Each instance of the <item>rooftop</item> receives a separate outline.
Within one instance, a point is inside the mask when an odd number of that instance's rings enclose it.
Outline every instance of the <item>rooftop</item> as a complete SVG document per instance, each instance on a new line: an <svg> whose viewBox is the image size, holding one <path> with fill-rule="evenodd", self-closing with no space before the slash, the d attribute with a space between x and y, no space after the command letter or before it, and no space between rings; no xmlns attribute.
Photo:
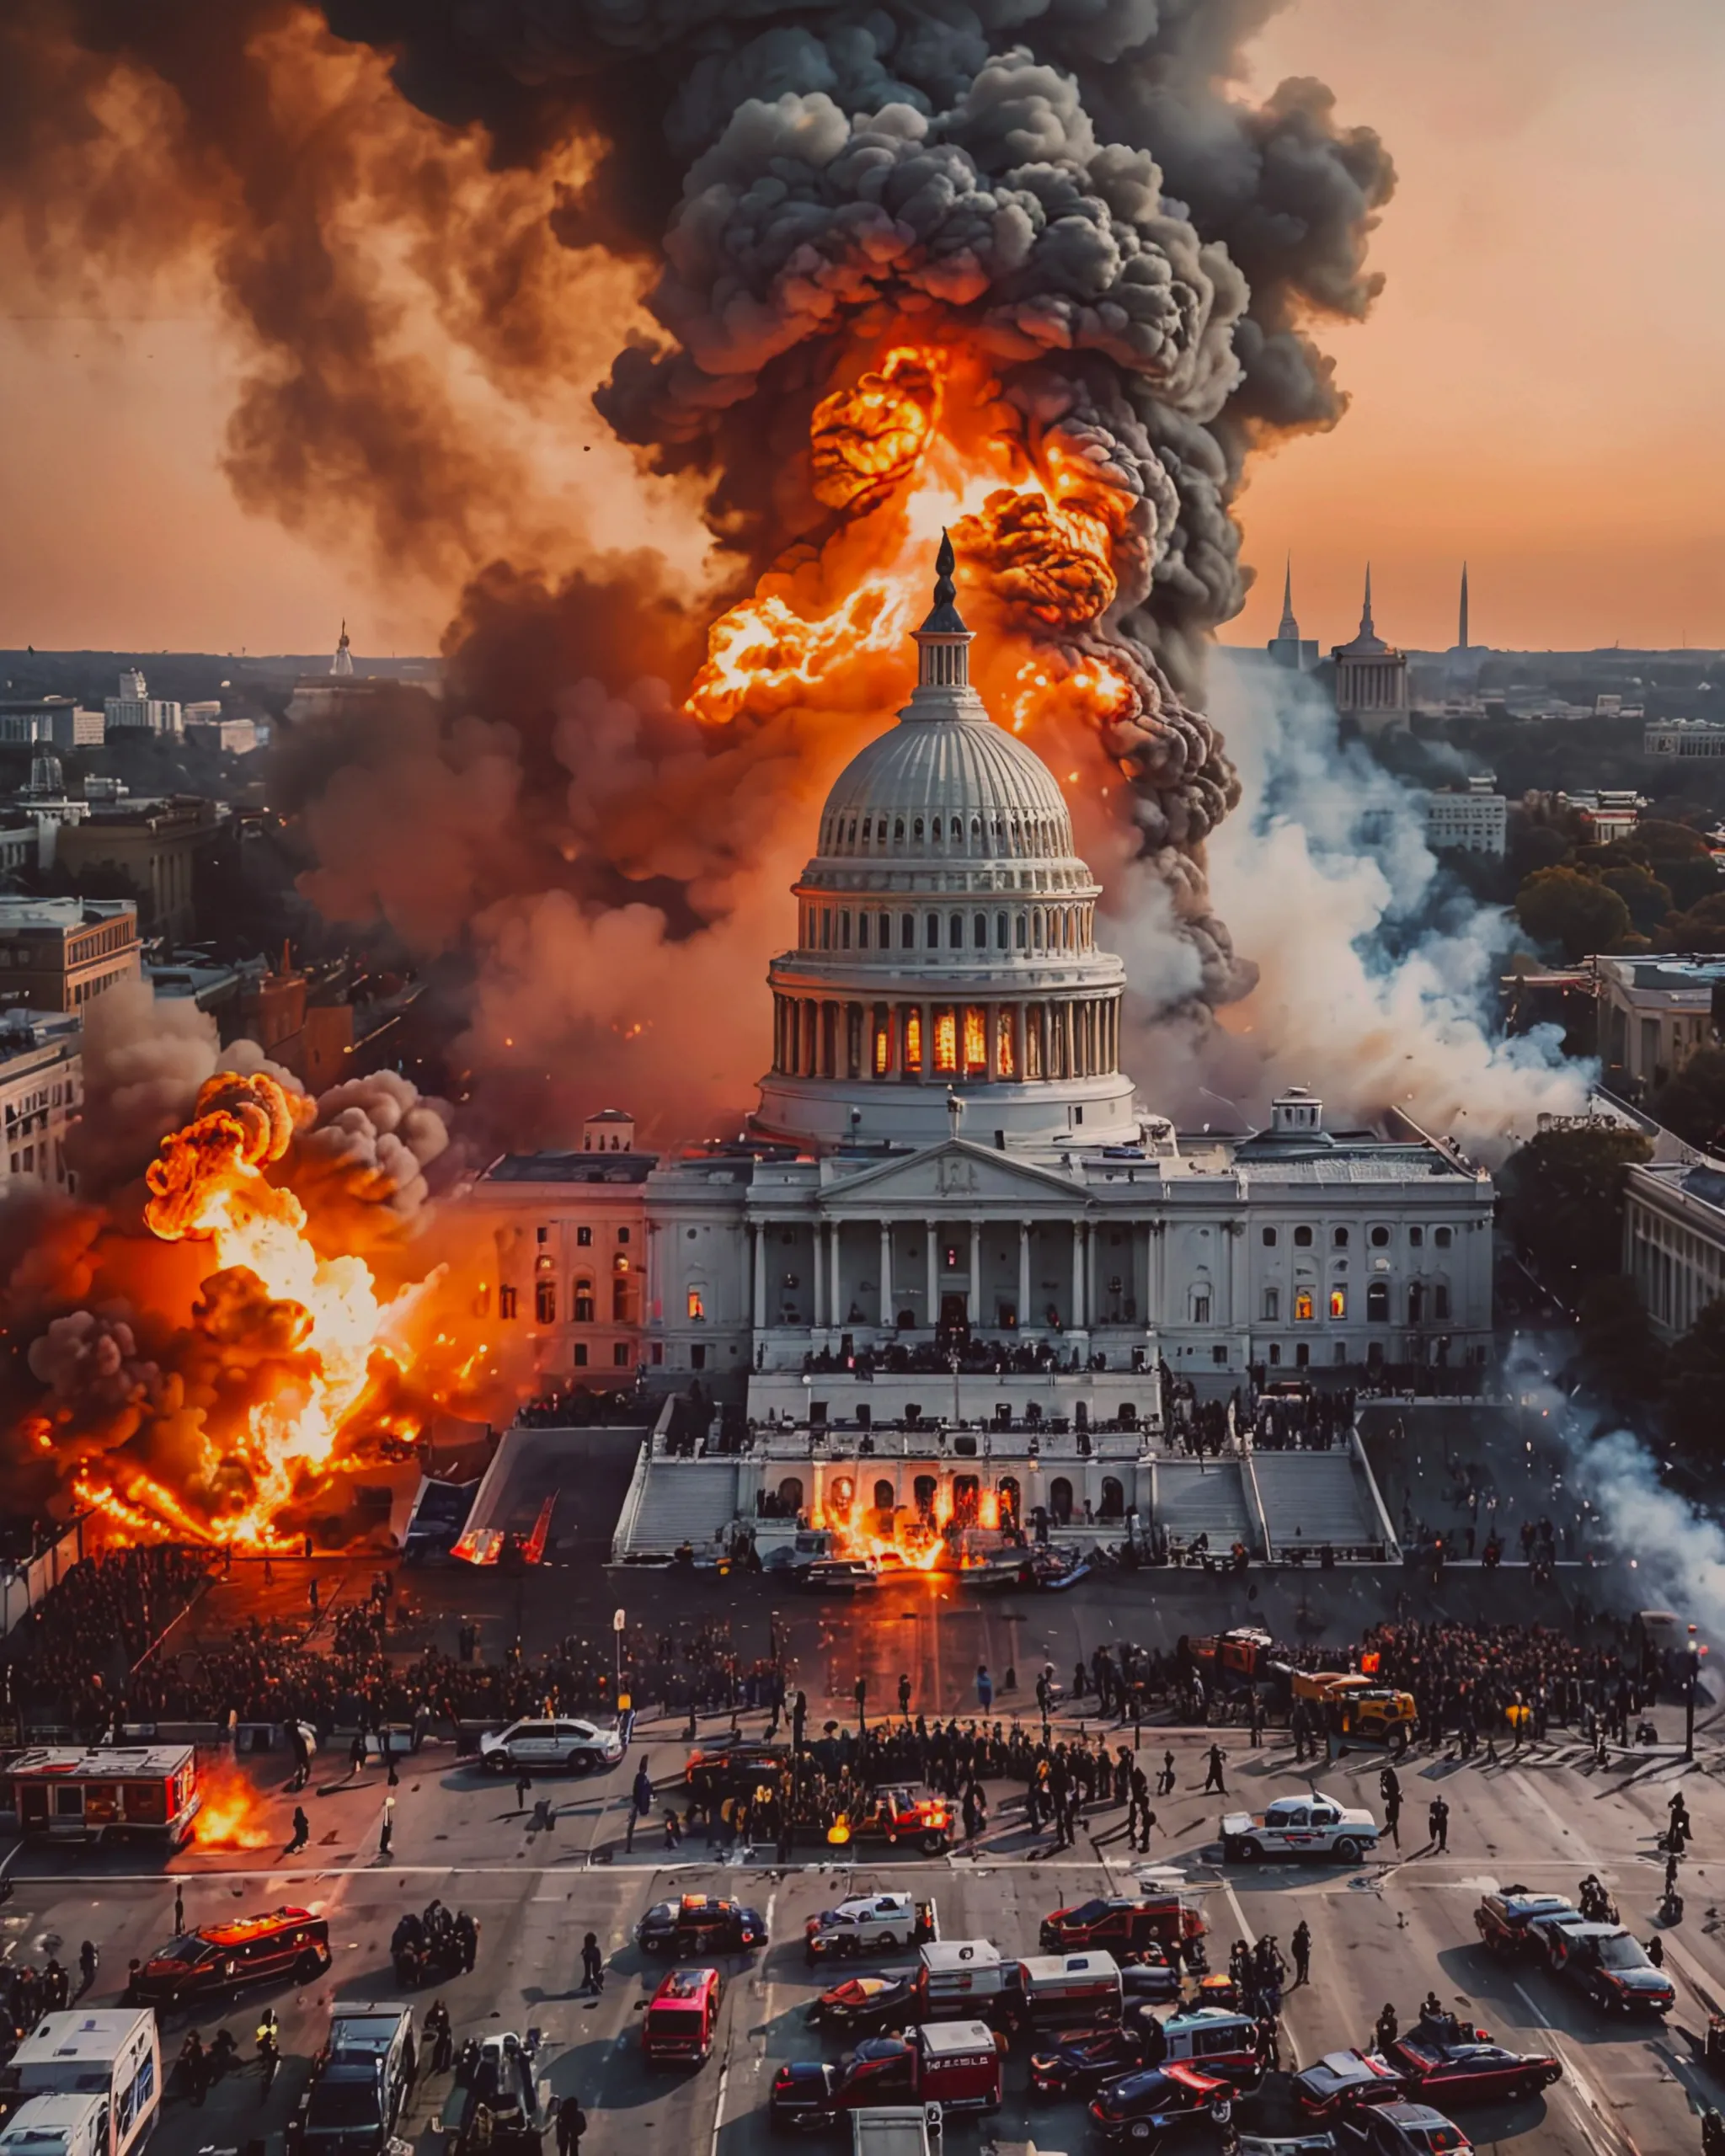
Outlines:
<svg viewBox="0 0 1725 2156"><path fill-rule="evenodd" d="M487 1170L482 1180L494 1182L565 1184L585 1183L638 1184L644 1182L659 1161L656 1155L636 1152L544 1151L530 1154L503 1155Z"/></svg>
<svg viewBox="0 0 1725 2156"><path fill-rule="evenodd" d="M136 901L129 899L105 900L73 897L0 896L0 933L13 933L31 930L62 930L109 921L136 913Z"/></svg>

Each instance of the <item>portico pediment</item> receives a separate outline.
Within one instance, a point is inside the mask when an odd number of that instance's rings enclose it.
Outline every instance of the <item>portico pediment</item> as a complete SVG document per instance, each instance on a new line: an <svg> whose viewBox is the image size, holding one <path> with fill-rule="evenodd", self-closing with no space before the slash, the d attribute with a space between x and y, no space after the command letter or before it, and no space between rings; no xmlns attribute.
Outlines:
<svg viewBox="0 0 1725 2156"><path fill-rule="evenodd" d="M962 1139L948 1140L910 1156L895 1158L825 1184L819 1196L821 1212L844 1214L856 1208L888 1215L901 1209L911 1216L931 1204L943 1207L972 1205L991 1210L1044 1212L1057 1208L1068 1214L1086 1209L1087 1194L1081 1183L1058 1170L1012 1158L996 1150Z"/></svg>

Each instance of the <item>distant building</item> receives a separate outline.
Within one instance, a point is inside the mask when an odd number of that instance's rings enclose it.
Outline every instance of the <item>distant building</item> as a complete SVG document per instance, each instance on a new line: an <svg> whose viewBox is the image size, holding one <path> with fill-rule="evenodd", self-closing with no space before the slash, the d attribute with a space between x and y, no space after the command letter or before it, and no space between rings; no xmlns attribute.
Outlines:
<svg viewBox="0 0 1725 2156"><path fill-rule="evenodd" d="M1370 568L1367 567L1360 630L1351 642L1334 648L1332 654L1336 667L1336 704L1338 713L1354 720L1369 739L1393 729L1407 728L1409 706L1408 662L1406 653L1389 645L1376 635L1373 619Z"/></svg>
<svg viewBox="0 0 1725 2156"><path fill-rule="evenodd" d="M1427 842L1434 851L1458 851L1475 852L1501 858L1506 851L1507 800L1497 791L1494 776L1485 774L1469 777L1465 790L1431 791L1425 797Z"/></svg>
<svg viewBox="0 0 1725 2156"><path fill-rule="evenodd" d="M10 744L40 744L61 751L102 745L106 731L104 713L83 708L73 697L54 695L32 698L0 698L0 742Z"/></svg>
<svg viewBox="0 0 1725 2156"><path fill-rule="evenodd" d="M176 736L182 731L183 707L176 702L149 697L145 675L139 670L129 669L120 674L118 694L104 701L105 727L108 732L144 732Z"/></svg>
<svg viewBox="0 0 1725 2156"><path fill-rule="evenodd" d="M1301 673L1311 670L1318 663L1318 646L1316 639L1302 640L1291 602L1291 558L1284 566L1284 591L1282 614L1276 634L1265 648L1273 664Z"/></svg>
<svg viewBox="0 0 1725 2156"><path fill-rule="evenodd" d="M222 717L219 705L214 707L214 715L193 719L188 716L184 731L189 743L225 753L245 755L254 752L259 744L256 722L248 717Z"/></svg>
<svg viewBox="0 0 1725 2156"><path fill-rule="evenodd" d="M1725 954L1600 957L1594 961L1599 985L1599 1036L1600 1057L1613 1091L1648 1091L1658 1087L1715 1038L1716 1014L1725 1017Z"/></svg>
<svg viewBox="0 0 1725 2156"><path fill-rule="evenodd" d="M1693 1155L1683 1161L1657 1160L1630 1166L1626 1177L1624 1270L1636 1287L1655 1333L1669 1341L1690 1331L1702 1310L1725 1293L1725 1163Z"/></svg>
<svg viewBox="0 0 1725 2156"><path fill-rule="evenodd" d="M635 1123L631 1112L606 1107L585 1118L583 1129L583 1152L631 1152L633 1149Z"/></svg>
<svg viewBox="0 0 1725 2156"><path fill-rule="evenodd" d="M337 646L326 675L302 676L295 685L285 713L290 722L300 723L355 707L356 699L361 702L373 698L383 684L380 680L356 675L348 633L344 621Z"/></svg>
<svg viewBox="0 0 1725 2156"><path fill-rule="evenodd" d="M98 808L80 822L66 824L58 832L58 861L72 873L100 864L124 873L146 900L151 931L174 942L189 941L195 931L193 883L195 860L213 844L227 814L226 805L191 796L175 796Z"/></svg>
<svg viewBox="0 0 1725 2156"><path fill-rule="evenodd" d="M0 896L0 1004L43 1013L77 1012L121 979L140 977L137 912L131 899L100 900L65 897L44 898Z"/></svg>
<svg viewBox="0 0 1725 2156"><path fill-rule="evenodd" d="M14 1008L0 1015L0 1130L4 1130L0 1166L7 1182L29 1177L52 1188L69 1193L76 1180L66 1166L64 1142L69 1124L77 1113L82 1095L82 1023L76 1017Z"/></svg>
<svg viewBox="0 0 1725 2156"><path fill-rule="evenodd" d="M1559 797L1565 806L1582 817L1593 843L1606 844L1632 834L1638 822L1640 813L1648 805L1646 798L1632 789L1604 789L1570 792Z"/></svg>
<svg viewBox="0 0 1725 2156"><path fill-rule="evenodd" d="M1725 756L1725 724L1712 721L1679 718L1648 723L1643 729L1643 752L1647 756L1684 760Z"/></svg>

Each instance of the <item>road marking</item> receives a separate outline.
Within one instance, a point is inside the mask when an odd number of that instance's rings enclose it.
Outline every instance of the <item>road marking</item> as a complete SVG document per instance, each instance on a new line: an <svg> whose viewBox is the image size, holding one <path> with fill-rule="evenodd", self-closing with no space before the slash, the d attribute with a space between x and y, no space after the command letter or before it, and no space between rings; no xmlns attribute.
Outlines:
<svg viewBox="0 0 1725 2156"><path fill-rule="evenodd" d="M1583 2132L1589 2131L1588 2114L1632 2156L1641 2156L1637 2143L1616 2117L1609 2111L1589 2078L1583 2073L1541 2008L1519 1980L1512 1980L1514 1990L1522 1999L1538 2025L1546 2033L1553 2052L1564 2065L1566 2079L1572 2085L1572 2100L1579 2099L1577 2107L1581 2112ZM1600 2145L1589 2132L1589 2137L1595 2148Z"/></svg>
<svg viewBox="0 0 1725 2156"><path fill-rule="evenodd" d="M723 2122L729 2076L729 2059L728 2056L721 2068L718 2087L714 2117L710 2144L710 2156L716 2156Z"/></svg>

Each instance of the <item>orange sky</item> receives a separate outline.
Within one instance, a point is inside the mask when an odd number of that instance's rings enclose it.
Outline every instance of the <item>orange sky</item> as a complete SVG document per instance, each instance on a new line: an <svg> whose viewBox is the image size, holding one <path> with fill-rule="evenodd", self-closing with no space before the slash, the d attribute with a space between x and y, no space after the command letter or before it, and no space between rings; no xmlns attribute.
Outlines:
<svg viewBox="0 0 1725 2156"><path fill-rule="evenodd" d="M1390 284L1369 325L1325 334L1355 403L1335 434L1297 443L1258 467L1242 505L1248 557L1266 571L1229 640L1259 642L1274 630L1284 551L1292 549L1300 625L1326 645L1352 632L1364 559L1372 558L1380 632L1415 646L1452 641L1457 568L1471 560L1474 641L1514 646L1725 643L1725 467L1717 407L1725 374L1725 190L1717 179L1717 117L1725 108L1725 8L1708 0L1298 0L1259 46L1257 84L1310 72L1335 87L1343 116L1379 126L1402 175L1373 254ZM7 294L0 348L0 644L312 651L328 647L344 612L361 653L435 648L447 595L378 584L364 570L240 513L216 467L232 364L218 323L179 301L176 317L114 325L38 318L41 302L21 290ZM602 452L581 469L607 533L630 514L622 464Z"/></svg>

